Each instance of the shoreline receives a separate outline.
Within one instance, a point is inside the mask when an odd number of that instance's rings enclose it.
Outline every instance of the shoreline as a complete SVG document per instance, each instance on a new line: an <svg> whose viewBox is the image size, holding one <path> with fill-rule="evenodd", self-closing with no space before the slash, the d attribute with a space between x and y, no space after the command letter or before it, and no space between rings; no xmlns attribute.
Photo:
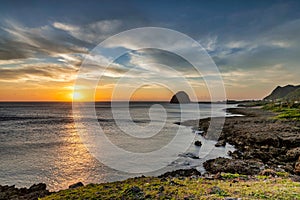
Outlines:
<svg viewBox="0 0 300 200"><path fill-rule="evenodd" d="M221 178L220 173L224 174L242 174L248 176L248 180L252 181L257 179L255 177L261 174L265 175L278 176L285 174L285 176L293 179L293 181L300 181L300 171L296 168L297 159L300 155L300 134L299 136L300 123L295 121L287 120L283 121L273 119L276 113L258 108L254 107L239 107L226 109L226 112L242 115L244 116L232 116L226 117L223 129L217 143L220 147L227 143L235 146L236 151L230 153L231 159L225 158L218 158L209 160L204 163L204 167L208 173L204 174L197 173L195 168L171 171L154 178L168 178L191 177L196 177L207 180L218 180ZM68 190L61 190L53 193L48 191L45 184L38 184L26 189L22 188L18 189L12 186L1 186L0 199L7 191L24 199L33 199L63 192ZM203 136L206 137L206 132L209 126L210 118L205 119L184 121L179 125L191 126L195 129L203 131ZM97 184L98 185L114 184L130 180L132 178L121 181ZM81 183L78 185L74 187L82 187ZM132 179L140 179L136 177Z"/></svg>
<svg viewBox="0 0 300 200"><path fill-rule="evenodd" d="M212 135L207 135L208 128L218 128L223 121L223 118L214 117L214 122L217 127L209 127L210 125L211 118L206 118L198 120L191 120L180 123L181 125L192 126L195 130L199 130L202 132L203 136L209 139L217 139L216 146L224 146L228 143L236 148L236 151L230 153L231 159L227 159L219 158L210 160L204 163L204 167L208 172L215 173L219 171L234 173L256 174L263 169L272 169L276 171L287 172L296 175L300 175L300 170L299 166L300 158L300 121L274 119L277 113L265 110L260 107L238 107L226 109L228 113L242 115L244 116L238 116L226 117L222 129L221 134L216 136ZM256 168L245 170L246 166L251 165L256 165Z"/></svg>
<svg viewBox="0 0 300 200"><path fill-rule="evenodd" d="M283 120L275 119L276 113L255 107L251 107L243 108L239 107L228 110L231 112L244 115L244 117L230 117L226 118L222 132L218 141L222 144L225 142L233 145L237 150L231 153L232 160L222 164L228 165L234 161L256 161L263 164L261 167L275 170L276 171L284 171L296 175L300 175L299 167L297 164L300 158L300 125L299 121ZM214 171L208 164L205 170L210 171ZM200 119L199 126L205 126ZM217 165L219 159L216 159L214 164ZM234 169L226 169L230 171Z"/></svg>

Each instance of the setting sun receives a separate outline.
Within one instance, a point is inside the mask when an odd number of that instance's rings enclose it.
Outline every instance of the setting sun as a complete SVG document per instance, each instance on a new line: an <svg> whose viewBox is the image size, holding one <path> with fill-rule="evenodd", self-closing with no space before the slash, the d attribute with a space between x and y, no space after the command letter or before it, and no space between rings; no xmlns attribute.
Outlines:
<svg viewBox="0 0 300 200"><path fill-rule="evenodd" d="M84 99L84 95L82 93L78 92L74 92L70 94L71 99L74 101L82 101Z"/></svg>

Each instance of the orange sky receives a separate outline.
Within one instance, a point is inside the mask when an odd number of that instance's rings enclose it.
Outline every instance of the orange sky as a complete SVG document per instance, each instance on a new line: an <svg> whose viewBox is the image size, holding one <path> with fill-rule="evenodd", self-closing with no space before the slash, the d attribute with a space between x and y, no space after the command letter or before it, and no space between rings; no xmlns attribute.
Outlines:
<svg viewBox="0 0 300 200"><path fill-rule="evenodd" d="M30 84L26 87L26 84L21 83L19 84L14 84L8 88L0 88L0 101L72 101L73 95L76 101L89 101L93 100L93 95L95 95L97 101L110 101L113 93L113 88L99 88L95 94L91 91L79 91L74 94L73 93L72 85L67 85L63 86L60 84L51 88L45 87L34 87L30 88ZM128 99L137 101L169 101L173 93L165 88L142 88L135 91L136 92ZM247 99L249 96L249 92L253 93L257 92L255 88L249 88L246 90L242 88L239 90L227 90L227 94L230 99ZM194 88L197 95L198 101L209 101L210 97L207 88ZM126 89L121 93L115 94L114 99L117 100L127 100L128 96ZM256 94L259 98L260 95L262 97L267 93L261 92Z"/></svg>

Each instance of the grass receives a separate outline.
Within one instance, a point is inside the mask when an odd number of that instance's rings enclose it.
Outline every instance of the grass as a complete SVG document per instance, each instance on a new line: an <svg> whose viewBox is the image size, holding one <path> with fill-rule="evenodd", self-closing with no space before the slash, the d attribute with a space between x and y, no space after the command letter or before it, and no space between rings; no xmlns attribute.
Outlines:
<svg viewBox="0 0 300 200"><path fill-rule="evenodd" d="M278 114L279 115L275 116L275 119L286 119L291 120L300 121L300 104L295 104L290 106L286 104L282 105L278 104L274 104L270 103L268 104L266 104L263 108L267 110L270 110L274 112L277 112Z"/></svg>
<svg viewBox="0 0 300 200"><path fill-rule="evenodd" d="M291 181L290 179L283 177L274 178L266 177L263 180L256 178L248 180L239 180L240 175L236 174L225 174L224 177L230 178L225 180L207 180L203 178L185 178L181 177L177 178L170 178L162 179L154 177L147 177L133 178L118 182L98 184L91 184L75 189L71 189L60 191L44 198L42 200L88 199L185 199L223 199L226 197L233 197L245 199L300 199L300 183ZM238 181L233 181L232 178L238 179Z"/></svg>
<svg viewBox="0 0 300 200"><path fill-rule="evenodd" d="M282 110L280 114L276 116L279 119L288 119L300 121L300 109L294 108L287 108L283 110L283 112Z"/></svg>

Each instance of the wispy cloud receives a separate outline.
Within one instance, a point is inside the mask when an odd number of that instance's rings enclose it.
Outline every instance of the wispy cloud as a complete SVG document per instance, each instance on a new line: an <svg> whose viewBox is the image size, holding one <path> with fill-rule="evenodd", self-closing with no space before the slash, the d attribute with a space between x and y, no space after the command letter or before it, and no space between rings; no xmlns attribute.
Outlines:
<svg viewBox="0 0 300 200"><path fill-rule="evenodd" d="M123 27L121 20L103 20L84 25L80 25L82 26L75 25L59 22L55 22L51 25L56 28L67 32L73 37L83 41L91 43L96 45L108 37L115 33Z"/></svg>
<svg viewBox="0 0 300 200"><path fill-rule="evenodd" d="M76 41L66 35L61 34L56 32L51 26L47 25L39 27L33 28L26 27L14 21L6 21L6 26L1 27L3 34L0 41L1 48L0 55L0 60L6 60L28 58L40 56L42 55L47 56L54 56L58 54L77 53L85 53L88 51L86 47L76 45Z"/></svg>
<svg viewBox="0 0 300 200"><path fill-rule="evenodd" d="M43 82L47 81L62 82L66 82L73 81L76 77L76 72L78 71L73 68L67 66L55 64L50 64L41 63L32 65L27 64L23 64L18 66L19 67L0 68L0 82L8 82L10 83L23 82L32 81L30 80L40 81L41 84L45 84Z"/></svg>

